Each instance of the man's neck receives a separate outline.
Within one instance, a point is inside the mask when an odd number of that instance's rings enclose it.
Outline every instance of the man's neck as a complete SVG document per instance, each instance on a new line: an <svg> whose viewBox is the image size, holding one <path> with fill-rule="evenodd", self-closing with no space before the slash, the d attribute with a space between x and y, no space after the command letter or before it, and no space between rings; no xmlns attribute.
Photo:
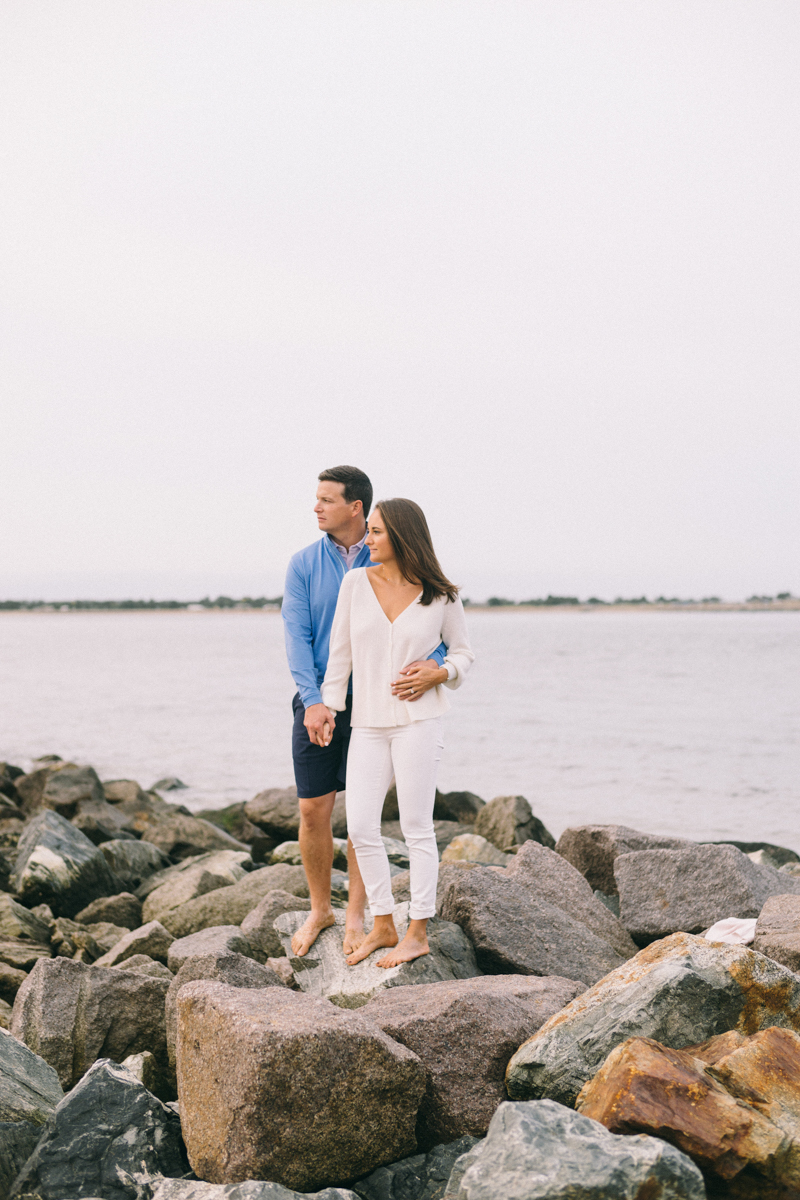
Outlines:
<svg viewBox="0 0 800 1200"><path fill-rule="evenodd" d="M338 530L336 534L332 533L328 534L332 541L348 550L354 545L363 539L366 534L366 523L362 521L360 527L356 524L351 528L346 531Z"/></svg>

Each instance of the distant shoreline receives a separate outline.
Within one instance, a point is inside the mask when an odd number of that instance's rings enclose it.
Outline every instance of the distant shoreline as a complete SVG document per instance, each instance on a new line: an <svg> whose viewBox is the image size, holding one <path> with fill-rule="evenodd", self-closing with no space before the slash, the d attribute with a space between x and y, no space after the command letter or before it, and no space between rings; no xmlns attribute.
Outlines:
<svg viewBox="0 0 800 1200"><path fill-rule="evenodd" d="M549 603L470 603L466 605L469 612L513 613L527 612L547 613L628 612L703 612L714 613L737 612L800 612L800 597L780 600L716 601L634 601ZM135 603L127 602L77 602L60 604L13 602L13 607L7 603L0 603L0 616L37 615L105 615L163 613L194 616L227 614L246 615L270 614L279 615L281 606L274 602L256 606L242 602L223 606L165 602Z"/></svg>

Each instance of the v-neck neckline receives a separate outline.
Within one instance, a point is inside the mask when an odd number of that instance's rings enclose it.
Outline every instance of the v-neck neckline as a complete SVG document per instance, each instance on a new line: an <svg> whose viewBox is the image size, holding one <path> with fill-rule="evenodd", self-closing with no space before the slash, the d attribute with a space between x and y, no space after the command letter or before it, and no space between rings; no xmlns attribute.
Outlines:
<svg viewBox="0 0 800 1200"><path fill-rule="evenodd" d="M383 607L365 568L365 579L369 588L385 619L392 626L403 616L405 612L421 598L422 591L410 601L393 620L389 618Z"/></svg>

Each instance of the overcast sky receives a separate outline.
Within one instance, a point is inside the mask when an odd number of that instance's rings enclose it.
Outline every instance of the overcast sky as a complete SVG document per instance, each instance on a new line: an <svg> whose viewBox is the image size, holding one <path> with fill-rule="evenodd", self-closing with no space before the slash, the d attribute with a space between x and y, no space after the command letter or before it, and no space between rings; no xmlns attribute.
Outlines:
<svg viewBox="0 0 800 1200"><path fill-rule="evenodd" d="M490 595L743 595L800 589L800 341L798 337L800 244L800 6L794 1L591 2L251 0L5 0L0 9L1 599L278 593L289 554L318 536L311 509L319 469L351 461L371 474L377 495L410 495L426 509L443 566L474 600Z"/></svg>

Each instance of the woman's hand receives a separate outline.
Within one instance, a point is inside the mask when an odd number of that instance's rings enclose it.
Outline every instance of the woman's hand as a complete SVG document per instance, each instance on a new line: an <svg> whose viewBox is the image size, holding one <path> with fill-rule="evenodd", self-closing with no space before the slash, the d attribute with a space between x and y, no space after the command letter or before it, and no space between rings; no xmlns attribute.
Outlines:
<svg viewBox="0 0 800 1200"><path fill-rule="evenodd" d="M449 676L446 668L440 667L436 659L412 662L402 669L399 679L393 682L391 686L392 694L401 700L413 702L430 689L445 682Z"/></svg>
<svg viewBox="0 0 800 1200"><path fill-rule="evenodd" d="M335 725L335 714L322 702L309 707L305 710L304 723L311 742L322 747L329 746Z"/></svg>

